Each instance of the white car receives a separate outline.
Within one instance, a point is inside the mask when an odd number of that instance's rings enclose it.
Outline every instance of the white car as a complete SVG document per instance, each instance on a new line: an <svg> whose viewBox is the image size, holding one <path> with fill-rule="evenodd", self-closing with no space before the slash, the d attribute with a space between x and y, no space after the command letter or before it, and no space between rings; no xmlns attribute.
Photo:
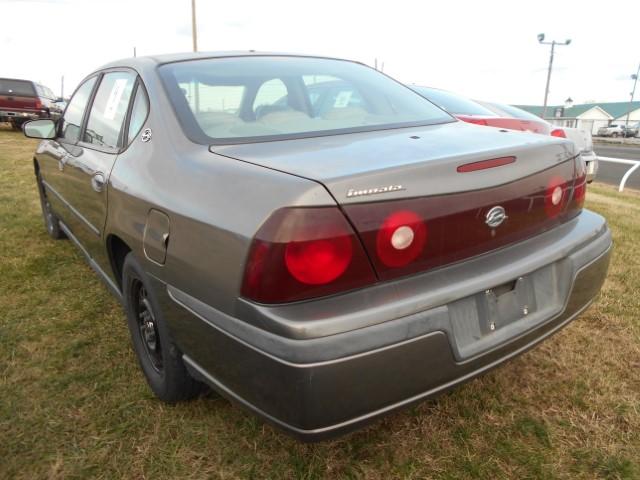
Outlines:
<svg viewBox="0 0 640 480"><path fill-rule="evenodd" d="M612 124L605 127L598 128L597 136L608 137L625 137L625 129L624 125L618 124Z"/></svg>

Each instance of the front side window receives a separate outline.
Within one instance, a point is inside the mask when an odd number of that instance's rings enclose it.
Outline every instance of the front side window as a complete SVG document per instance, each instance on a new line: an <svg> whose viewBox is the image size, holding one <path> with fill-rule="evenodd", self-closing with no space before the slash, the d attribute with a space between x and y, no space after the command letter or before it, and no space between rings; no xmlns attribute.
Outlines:
<svg viewBox="0 0 640 480"><path fill-rule="evenodd" d="M91 77L78 88L68 104L64 115L60 122L59 139L63 140L70 143L78 142L84 113L91 95L97 77Z"/></svg>
<svg viewBox="0 0 640 480"><path fill-rule="evenodd" d="M83 138L83 142L92 144L102 148L111 149L116 149L118 145L133 88L136 78L135 74L128 72L111 72L104 74L93 103Z"/></svg>
<svg viewBox="0 0 640 480"><path fill-rule="evenodd" d="M414 92L375 70L353 62L317 58L277 56L255 56L206 59L165 64L158 69L180 120L189 138L200 143L237 143L294 138L425 125L454 121L451 116Z"/></svg>

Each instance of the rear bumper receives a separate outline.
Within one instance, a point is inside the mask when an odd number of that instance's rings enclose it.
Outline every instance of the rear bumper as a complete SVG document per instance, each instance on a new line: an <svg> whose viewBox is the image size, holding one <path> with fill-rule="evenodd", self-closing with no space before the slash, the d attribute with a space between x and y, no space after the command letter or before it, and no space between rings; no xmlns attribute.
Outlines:
<svg viewBox="0 0 640 480"><path fill-rule="evenodd" d="M525 351L566 325L588 306L601 288L608 268L611 245L611 236L603 218L586 210L575 219L558 228L527 241L451 267L324 300L277 307L257 306L244 302L238 310L243 321L221 313L169 285L164 300L171 328L191 370L223 395L238 402L273 424L304 440L319 440L349 431L395 409L436 395L491 369ZM492 289L507 282L528 284L531 288L495 296ZM507 318L514 312L509 303L525 302L530 312L518 318Z"/></svg>
<svg viewBox="0 0 640 480"><path fill-rule="evenodd" d="M41 118L38 112L21 111L5 110L0 110L0 121L7 121L18 120L23 121Z"/></svg>

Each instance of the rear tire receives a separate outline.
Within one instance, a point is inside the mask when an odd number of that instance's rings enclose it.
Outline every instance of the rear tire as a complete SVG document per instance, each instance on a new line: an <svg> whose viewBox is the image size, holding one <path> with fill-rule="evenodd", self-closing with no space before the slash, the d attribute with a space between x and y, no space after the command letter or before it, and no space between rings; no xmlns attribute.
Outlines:
<svg viewBox="0 0 640 480"><path fill-rule="evenodd" d="M21 121L12 120L11 122L12 128L15 131L22 131L22 127L25 122L26 121L21 120Z"/></svg>
<svg viewBox="0 0 640 480"><path fill-rule="evenodd" d="M45 227L49 236L54 239L59 240L67 237L60 227L60 223L58 217L53 212L50 204L47 198L45 190L39 173L36 173L37 186L40 199L42 213Z"/></svg>
<svg viewBox="0 0 640 480"><path fill-rule="evenodd" d="M156 295L149 278L133 254L129 253L125 259L123 267L123 290L124 304L133 347L147 382L156 396L164 402L172 403L193 398L204 390L204 385L190 376L182 359L182 354L171 337Z"/></svg>

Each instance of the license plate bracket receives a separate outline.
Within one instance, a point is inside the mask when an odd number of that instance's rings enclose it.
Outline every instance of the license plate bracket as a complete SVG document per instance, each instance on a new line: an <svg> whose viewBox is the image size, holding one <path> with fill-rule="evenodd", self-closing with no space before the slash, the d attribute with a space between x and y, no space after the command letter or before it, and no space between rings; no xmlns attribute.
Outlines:
<svg viewBox="0 0 640 480"><path fill-rule="evenodd" d="M516 280L492 288L485 291L484 298L479 299L479 308L480 330L483 335L489 334L509 324L535 312L537 309L534 286L530 278L526 276L520 276Z"/></svg>

